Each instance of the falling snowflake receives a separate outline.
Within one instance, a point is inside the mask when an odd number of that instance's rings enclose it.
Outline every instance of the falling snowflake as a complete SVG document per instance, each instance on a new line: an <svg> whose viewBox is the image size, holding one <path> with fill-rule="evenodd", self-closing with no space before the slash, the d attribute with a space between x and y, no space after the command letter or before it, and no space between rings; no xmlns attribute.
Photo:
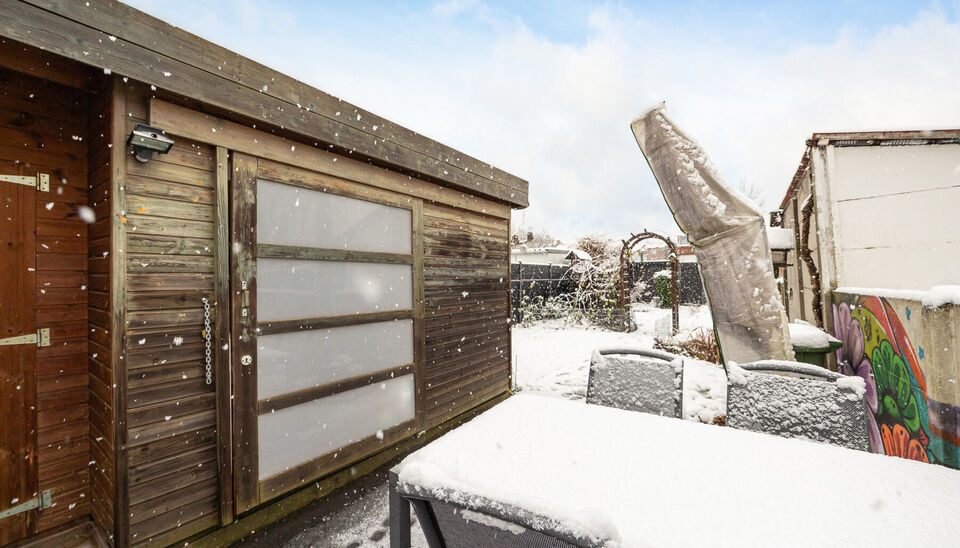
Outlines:
<svg viewBox="0 0 960 548"><path fill-rule="evenodd" d="M84 205L78 206L77 213L79 218L86 223L91 224L96 221L96 217L95 213L92 208Z"/></svg>

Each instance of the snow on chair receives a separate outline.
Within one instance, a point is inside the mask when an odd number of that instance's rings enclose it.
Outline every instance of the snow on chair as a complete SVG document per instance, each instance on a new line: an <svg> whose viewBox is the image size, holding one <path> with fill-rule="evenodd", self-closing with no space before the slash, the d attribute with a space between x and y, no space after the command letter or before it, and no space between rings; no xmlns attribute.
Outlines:
<svg viewBox="0 0 960 548"><path fill-rule="evenodd" d="M865 394L865 383L860 377L842 375L808 364L770 360L740 365L728 362L727 412L726 423L728 427L776 435L782 437L813 440L858 450L869 451Z"/></svg>
<svg viewBox="0 0 960 548"><path fill-rule="evenodd" d="M670 353L650 349L612 347L595 349L591 360L586 403L677 418L682 417L682 358Z"/></svg>

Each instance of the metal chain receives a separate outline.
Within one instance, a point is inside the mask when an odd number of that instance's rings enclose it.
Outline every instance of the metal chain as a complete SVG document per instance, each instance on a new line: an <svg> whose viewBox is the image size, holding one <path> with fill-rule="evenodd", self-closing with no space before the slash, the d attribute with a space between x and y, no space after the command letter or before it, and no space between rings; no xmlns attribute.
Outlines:
<svg viewBox="0 0 960 548"><path fill-rule="evenodd" d="M207 385L212 384L212 354L211 349L212 341L212 337L210 317L210 302L205 296L202 300L204 308L204 326L202 334L205 344L204 366L205 370L205 379Z"/></svg>

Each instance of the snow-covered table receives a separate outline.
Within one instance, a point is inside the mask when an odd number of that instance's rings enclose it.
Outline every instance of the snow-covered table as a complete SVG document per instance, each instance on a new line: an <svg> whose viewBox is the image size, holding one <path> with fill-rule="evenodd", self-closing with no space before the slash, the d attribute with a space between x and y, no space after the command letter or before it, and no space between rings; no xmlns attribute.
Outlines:
<svg viewBox="0 0 960 548"><path fill-rule="evenodd" d="M548 530L587 546L881 546L903 542L915 546L951 546L957 543L956 519L960 514L960 471L795 439L790 439L521 393L405 458L394 470L398 492L447 503L464 510L463 519L498 528L505 539L524 530L488 516L517 516L528 529Z"/></svg>

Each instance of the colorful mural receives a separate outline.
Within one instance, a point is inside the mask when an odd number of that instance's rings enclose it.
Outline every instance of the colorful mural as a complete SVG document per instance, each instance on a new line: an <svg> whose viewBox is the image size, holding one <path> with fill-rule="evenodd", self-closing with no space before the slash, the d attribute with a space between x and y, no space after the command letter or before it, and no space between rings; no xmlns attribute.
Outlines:
<svg viewBox="0 0 960 548"><path fill-rule="evenodd" d="M871 451L960 469L960 452L958 448L958 420L960 408L929 399L920 361L894 308L886 299L870 296L834 294L833 312L834 334L844 345L836 352L840 373L861 376L867 384L866 398L869 409L869 434Z"/></svg>

